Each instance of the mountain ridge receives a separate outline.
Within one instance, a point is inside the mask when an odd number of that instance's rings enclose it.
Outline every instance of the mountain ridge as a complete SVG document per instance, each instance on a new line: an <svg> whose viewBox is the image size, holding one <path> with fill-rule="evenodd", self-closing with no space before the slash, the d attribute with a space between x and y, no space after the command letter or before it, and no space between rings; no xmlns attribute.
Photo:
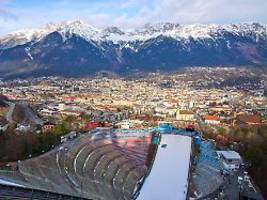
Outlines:
<svg viewBox="0 0 267 200"><path fill-rule="evenodd" d="M189 25L185 25L170 23L162 23L154 25L145 25L144 27L134 30L122 30L116 27L110 27L98 29L82 21L76 21L57 24L50 24L43 28L32 30L15 32L0 38L0 77L7 77L42 75L82 76L96 73L102 70L123 74L135 71L152 71L159 70L166 71L175 70L184 66L227 66L250 65L265 66L267 62L267 26L258 23L244 24L218 25L203 25L199 24Z"/></svg>
<svg viewBox="0 0 267 200"><path fill-rule="evenodd" d="M267 25L256 23L251 23L229 24L224 25L212 24L188 24L162 23L154 24L156 25L147 24L140 28L132 30L123 30L117 27L112 26L101 29L96 28L83 21L78 20L76 21L69 21L56 24L50 23L43 27L35 29L24 30L13 32L4 36L0 37L0 48L9 48L13 46L9 46L10 40L18 39L18 43L15 43L14 46L25 44L33 40L39 40L53 32L59 32L64 39L68 33L70 35L75 34L88 40L99 41L104 42L102 41L123 42L128 42L136 40L144 41L162 35L171 37L178 40L181 39L187 39L192 38L196 39L207 38L212 38L216 34L226 31L239 36L250 34L257 40L261 38L267 38Z"/></svg>

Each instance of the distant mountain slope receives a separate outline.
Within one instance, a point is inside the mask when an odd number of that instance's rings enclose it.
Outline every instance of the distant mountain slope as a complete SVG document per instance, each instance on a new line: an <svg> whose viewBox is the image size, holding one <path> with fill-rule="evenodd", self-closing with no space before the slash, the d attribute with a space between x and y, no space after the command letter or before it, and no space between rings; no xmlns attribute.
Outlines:
<svg viewBox="0 0 267 200"><path fill-rule="evenodd" d="M0 38L0 77L53 75L74 76L82 76L104 70L120 73L127 73L133 71L175 70L183 66L200 66L213 65L217 66L226 65L265 65L267 62L267 26L255 23L251 24L215 25L183 25L167 23L154 25L147 25L142 28L132 31L125 31L121 30L116 27L109 27L105 29L97 29L81 21L76 21L57 24L51 24L41 29L20 31L12 33L4 37Z"/></svg>

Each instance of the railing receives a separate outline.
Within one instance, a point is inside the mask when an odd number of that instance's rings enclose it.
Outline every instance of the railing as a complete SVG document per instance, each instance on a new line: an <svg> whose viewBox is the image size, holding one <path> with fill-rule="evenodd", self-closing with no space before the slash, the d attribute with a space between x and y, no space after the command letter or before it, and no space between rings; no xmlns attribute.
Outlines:
<svg viewBox="0 0 267 200"><path fill-rule="evenodd" d="M40 190L27 188L23 188L15 186L1 185L0 183L0 199L25 199L29 200L30 199L52 200L61 200L65 199L72 200L89 200L89 199L73 196L62 194L51 192Z"/></svg>

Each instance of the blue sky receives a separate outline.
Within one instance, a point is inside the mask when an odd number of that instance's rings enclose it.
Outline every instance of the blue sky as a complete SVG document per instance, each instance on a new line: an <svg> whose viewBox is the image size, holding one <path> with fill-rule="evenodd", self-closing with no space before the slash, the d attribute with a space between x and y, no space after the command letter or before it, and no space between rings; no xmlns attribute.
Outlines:
<svg viewBox="0 0 267 200"><path fill-rule="evenodd" d="M76 20L78 19L86 21L92 25L98 27L113 26L118 26L122 28L133 28L141 26L147 23L168 22L187 23L185 24L196 23L221 23L219 24L231 23L254 22L267 23L267 0L0 0L0 36L12 31L27 28L33 28L42 26L48 23L54 23L69 20Z"/></svg>

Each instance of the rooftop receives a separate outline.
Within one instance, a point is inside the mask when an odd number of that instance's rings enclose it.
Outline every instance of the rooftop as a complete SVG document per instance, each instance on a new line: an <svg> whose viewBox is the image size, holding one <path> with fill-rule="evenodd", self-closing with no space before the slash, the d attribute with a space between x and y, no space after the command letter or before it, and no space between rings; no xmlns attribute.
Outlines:
<svg viewBox="0 0 267 200"><path fill-rule="evenodd" d="M214 115L207 115L205 116L204 117L205 120L220 121L220 118L218 116Z"/></svg>
<svg viewBox="0 0 267 200"><path fill-rule="evenodd" d="M194 112L189 110L179 110L179 114L188 115L194 115Z"/></svg>
<svg viewBox="0 0 267 200"><path fill-rule="evenodd" d="M237 116L237 120L242 123L251 124L259 124L261 123L261 119L259 115L254 115L242 114Z"/></svg>
<svg viewBox="0 0 267 200"><path fill-rule="evenodd" d="M234 151L217 151L217 153L221 155L226 159L241 159L241 158L239 154L240 153L238 153Z"/></svg>

